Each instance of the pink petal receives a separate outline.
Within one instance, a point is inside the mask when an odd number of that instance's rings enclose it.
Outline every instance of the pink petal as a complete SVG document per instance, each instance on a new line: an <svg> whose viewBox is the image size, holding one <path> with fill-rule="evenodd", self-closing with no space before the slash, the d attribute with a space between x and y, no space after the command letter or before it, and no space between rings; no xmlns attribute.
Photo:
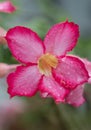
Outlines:
<svg viewBox="0 0 91 130"><path fill-rule="evenodd" d="M85 101L84 97L83 96L84 86L79 86L77 87L70 92L66 99L66 101L67 103L72 105L76 107L78 107L84 103Z"/></svg>
<svg viewBox="0 0 91 130"><path fill-rule="evenodd" d="M91 85L91 61L88 61L87 59L79 57L80 56L73 55L69 55L75 57L76 57L82 61L84 63L89 75L88 83L90 83Z"/></svg>
<svg viewBox="0 0 91 130"><path fill-rule="evenodd" d="M56 69L53 70L53 74L55 78L60 84L60 85L65 87L67 88L71 88L71 89L77 86L78 85L83 84L81 83L87 82L88 78L89 78L88 73L85 67L85 66L81 60L75 57L67 56L63 58L61 58L59 59L59 63Z"/></svg>
<svg viewBox="0 0 91 130"><path fill-rule="evenodd" d="M7 32L6 39L8 43L8 45L11 51L15 58L21 62L26 63L31 63L29 62L36 63L38 59L43 53L43 45L42 41L36 33L29 29L25 27L17 26L11 29Z"/></svg>
<svg viewBox="0 0 91 130"><path fill-rule="evenodd" d="M16 9L14 5L9 1L3 1L5 2L0 2L0 12L11 13L15 11Z"/></svg>
<svg viewBox="0 0 91 130"><path fill-rule="evenodd" d="M38 86L39 81L41 77L41 75L38 70L36 65L32 66L21 66L17 67L17 69L15 73L11 73L8 77L7 82L8 80L8 87L9 85L8 89L8 93L12 96L10 97L18 95L19 96L32 96L37 92Z"/></svg>
<svg viewBox="0 0 91 130"><path fill-rule="evenodd" d="M54 78L50 77L48 77L44 76L41 82L39 89L42 94L42 97L52 96L54 99L56 103L63 102L64 102L64 99L66 95L67 95L69 91L66 89L62 87L56 82Z"/></svg>
<svg viewBox="0 0 91 130"><path fill-rule="evenodd" d="M89 75L88 83L90 83L91 85L91 62L86 59L82 59L80 58L84 63Z"/></svg>
<svg viewBox="0 0 91 130"><path fill-rule="evenodd" d="M44 42L45 48L46 46L46 51L50 53L53 53L54 55L61 56L63 55L68 51L72 50L76 44L79 36L79 29L78 25L77 25L72 22L65 21L67 22L57 24L52 27L48 32L45 38Z"/></svg>

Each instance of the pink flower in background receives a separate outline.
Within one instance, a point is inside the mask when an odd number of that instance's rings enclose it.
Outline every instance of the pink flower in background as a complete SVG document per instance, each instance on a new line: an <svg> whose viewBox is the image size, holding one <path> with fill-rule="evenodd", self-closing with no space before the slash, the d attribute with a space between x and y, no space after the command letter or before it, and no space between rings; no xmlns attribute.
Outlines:
<svg viewBox="0 0 91 130"><path fill-rule="evenodd" d="M3 1L5 2L0 2L0 12L11 13L15 11L16 9L14 5L9 1Z"/></svg>
<svg viewBox="0 0 91 130"><path fill-rule="evenodd" d="M66 21L66 22L56 24L49 30L45 37L44 42L43 42L37 34L30 29L29 29L25 27L17 26L11 29L7 32L6 37L5 37L8 43L8 46L12 53L15 58L19 61L23 63L23 65L18 67L17 68L15 72L10 74L7 79L8 83L8 92L11 96L17 96L15 95L22 96L27 96L31 97L32 96L38 91L39 91L43 94L48 94L52 97L53 97L56 102L64 102L65 98L70 92L70 91L74 89L85 82L87 82L89 76L84 64L80 59L72 56L66 56L66 53L72 50L75 46L77 42L79 35L79 30L78 25L77 25L72 22L70 22Z"/></svg>

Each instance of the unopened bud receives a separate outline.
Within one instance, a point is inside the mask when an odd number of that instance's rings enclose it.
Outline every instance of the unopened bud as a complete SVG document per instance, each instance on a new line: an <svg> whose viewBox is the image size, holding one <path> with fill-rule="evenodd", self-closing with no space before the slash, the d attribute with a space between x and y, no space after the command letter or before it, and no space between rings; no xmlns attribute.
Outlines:
<svg viewBox="0 0 91 130"><path fill-rule="evenodd" d="M6 44L7 42L5 38L4 38L6 35L6 30L1 27L0 28L0 44Z"/></svg>
<svg viewBox="0 0 91 130"><path fill-rule="evenodd" d="M20 66L16 64L14 65L9 65L4 63L0 63L0 78L4 77L6 75L10 72L16 69L17 66Z"/></svg>

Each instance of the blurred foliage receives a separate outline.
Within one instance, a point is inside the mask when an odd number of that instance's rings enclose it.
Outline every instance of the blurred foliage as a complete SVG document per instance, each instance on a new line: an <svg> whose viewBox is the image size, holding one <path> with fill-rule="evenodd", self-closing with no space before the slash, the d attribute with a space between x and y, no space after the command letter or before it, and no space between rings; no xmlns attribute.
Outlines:
<svg viewBox="0 0 91 130"><path fill-rule="evenodd" d="M53 99L40 99L39 95L35 95L37 96L30 98L24 98L29 106L30 106L28 110L23 114L19 117L17 119L10 127L9 125L9 130L21 130L19 129L26 130L56 130L85 130L90 130L91 128L91 90L90 86L86 86L84 94L86 98L87 102L85 104L78 108L74 108L68 105L65 105L61 104L57 105L51 100ZM65 10L63 7L62 2L64 1L60 0L12 0L12 2L16 5L17 9L17 11L12 14L10 14L0 13L0 26L1 26L7 30L8 29L14 26L19 25L29 27L38 33L42 39L44 38L46 33L51 26L56 23L59 22L66 20L67 18L70 20L75 22L71 15L67 12ZM76 47L73 51L72 53L88 59L91 60L91 35L87 36L86 31L85 33L86 35L81 35L81 36L78 43ZM12 57L12 56L7 46L8 45L0 45L0 62L4 62L9 64L16 63L18 62Z"/></svg>

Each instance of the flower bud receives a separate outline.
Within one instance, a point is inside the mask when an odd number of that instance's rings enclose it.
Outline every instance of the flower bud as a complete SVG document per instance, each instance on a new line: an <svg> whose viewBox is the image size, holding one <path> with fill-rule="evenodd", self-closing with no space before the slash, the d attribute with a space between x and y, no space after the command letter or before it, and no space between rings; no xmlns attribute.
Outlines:
<svg viewBox="0 0 91 130"><path fill-rule="evenodd" d="M0 78L4 77L6 75L10 72L14 70L15 70L18 65L17 64L9 65L4 63L0 63Z"/></svg>
<svg viewBox="0 0 91 130"><path fill-rule="evenodd" d="M0 28L0 44L3 43L1 44L6 44L7 43L4 37L5 37L6 33L6 30L1 27Z"/></svg>

